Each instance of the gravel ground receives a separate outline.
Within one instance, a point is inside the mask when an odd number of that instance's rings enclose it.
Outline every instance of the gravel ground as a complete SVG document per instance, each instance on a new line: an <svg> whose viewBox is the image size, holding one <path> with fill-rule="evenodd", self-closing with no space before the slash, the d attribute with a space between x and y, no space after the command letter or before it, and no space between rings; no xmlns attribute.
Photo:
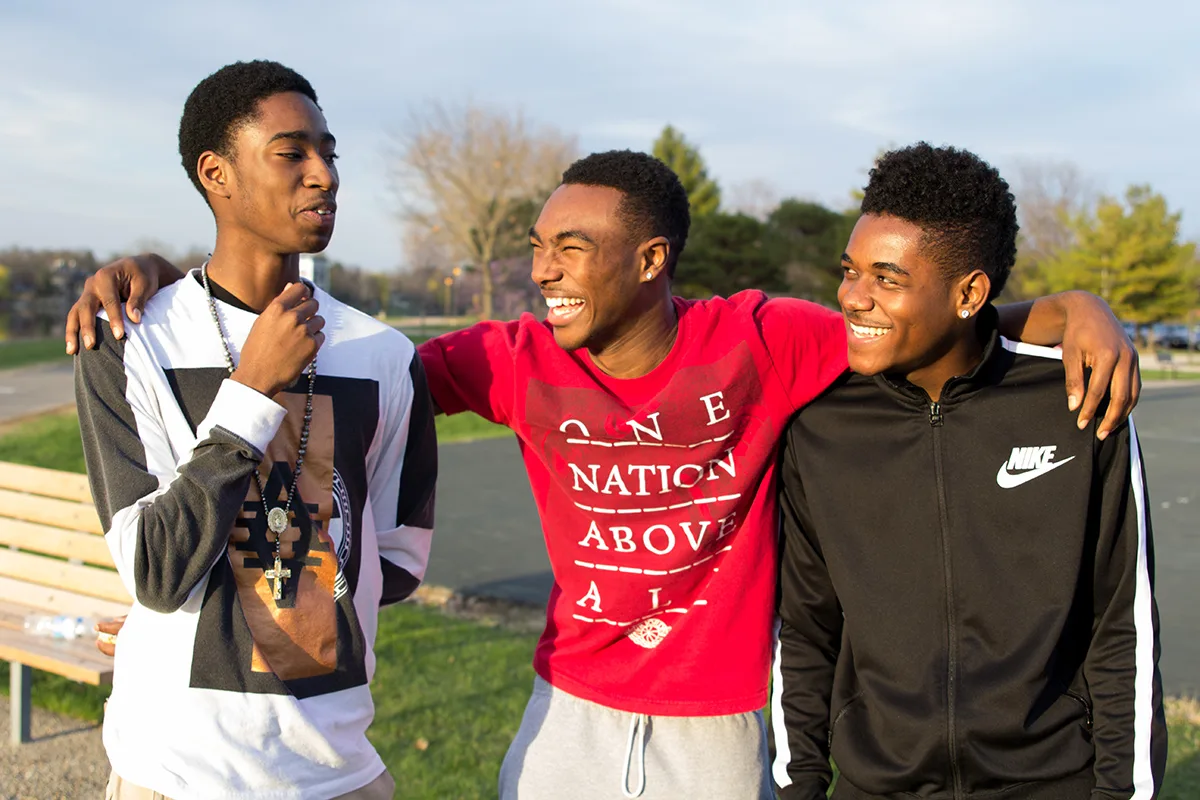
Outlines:
<svg viewBox="0 0 1200 800"><path fill-rule="evenodd" d="M81 800L85 798L102 798L109 771L109 765L102 745L100 725L50 713L35 707L32 718L32 733L34 741L15 748L9 744L10 727L9 698L0 695L0 800Z"/></svg>

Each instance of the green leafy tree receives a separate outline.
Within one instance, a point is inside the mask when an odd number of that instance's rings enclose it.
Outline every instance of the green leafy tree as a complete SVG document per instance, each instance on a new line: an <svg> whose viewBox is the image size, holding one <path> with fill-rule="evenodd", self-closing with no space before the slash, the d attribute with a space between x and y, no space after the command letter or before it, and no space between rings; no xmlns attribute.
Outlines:
<svg viewBox="0 0 1200 800"><path fill-rule="evenodd" d="M529 230L536 222L546 198L538 197L518 200L511 207L508 214L498 227L494 258L499 259L510 259L521 256L530 256L531 252L529 234Z"/></svg>
<svg viewBox="0 0 1200 800"><path fill-rule="evenodd" d="M720 205L721 195L718 184L708 176L706 165L697 148L690 144L681 133L668 124L653 145L652 154L673 170L679 177L688 195L691 215L695 219L716 213Z"/></svg>
<svg viewBox="0 0 1200 800"><path fill-rule="evenodd" d="M770 292L783 291L786 287L778 260L772 257L767 244L766 226L755 218L742 214L727 214L718 212L697 219L692 225L688 242L677 266L675 281L682 294L695 296L710 295L729 296L741 290L755 288Z"/></svg>
<svg viewBox="0 0 1200 800"><path fill-rule="evenodd" d="M0 301L7 301L9 298L10 284L10 272L7 266L0 264Z"/></svg>
<svg viewBox="0 0 1200 800"><path fill-rule="evenodd" d="M1094 211L1077 214L1069 220L1075 244L1057 252L1043 263L1037 287L1045 293L1079 288L1090 291L1106 300L1120 319L1140 325L1181 318L1197 305L1197 269L1195 244L1179 242L1180 213L1171 213L1164 198L1146 186L1132 186L1123 201L1103 196L1097 203Z"/></svg>
<svg viewBox="0 0 1200 800"><path fill-rule="evenodd" d="M767 244L770 257L779 264L789 291L796 296L828 304L836 302L836 293L841 280L840 257L859 214L857 210L838 212L817 203L785 198L766 219Z"/></svg>

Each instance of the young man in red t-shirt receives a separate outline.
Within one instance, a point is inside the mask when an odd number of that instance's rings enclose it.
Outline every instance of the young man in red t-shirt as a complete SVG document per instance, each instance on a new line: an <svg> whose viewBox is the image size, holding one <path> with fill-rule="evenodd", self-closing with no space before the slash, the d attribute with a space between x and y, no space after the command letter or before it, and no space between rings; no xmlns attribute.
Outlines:
<svg viewBox="0 0 1200 800"><path fill-rule="evenodd" d="M434 400L446 414L470 410L513 429L526 462L554 574L545 630L536 651L534 693L501 772L501 798L773 798L762 715L773 643L776 548L775 463L777 442L791 415L847 369L844 324L837 313L801 300L768 298L755 290L701 302L672 297L670 282L690 226L686 193L672 171L648 155L624 151L594 154L570 167L531 231L533 274L550 307L547 320L488 321L429 341L420 350ZM1066 349L1093 368L1095 396L1089 394L1082 413L1089 419L1116 368L1111 412L1100 427L1113 429L1128 410L1138 380L1132 349L1105 305L1089 295L1071 294L1003 310L1005 332L1050 345L1060 338L1069 315L1072 335ZM67 333L71 344L102 301L119 315L118 286L138 283L139 298L172 275L158 260L121 261L101 271L75 309Z"/></svg>

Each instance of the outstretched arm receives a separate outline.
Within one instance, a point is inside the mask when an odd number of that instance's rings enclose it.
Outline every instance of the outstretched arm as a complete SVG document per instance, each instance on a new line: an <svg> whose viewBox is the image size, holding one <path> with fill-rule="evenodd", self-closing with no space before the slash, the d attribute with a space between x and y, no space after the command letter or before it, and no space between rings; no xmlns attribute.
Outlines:
<svg viewBox="0 0 1200 800"><path fill-rule="evenodd" d="M461 330L440 335L419 345L418 351L428 383L434 413L451 415L471 410L490 422L513 428L512 416L516 381L515 360L519 322L484 321Z"/></svg>
<svg viewBox="0 0 1200 800"><path fill-rule="evenodd" d="M1108 410L1097 429L1098 438L1103 440L1127 418L1138 401L1141 385L1137 351L1107 304L1101 298L1084 291L1069 291L1026 302L998 306L1001 333L1011 339L1044 346L1062 345L1069 407L1072 411L1079 409L1078 425L1082 430L1090 423L1107 394L1109 398Z"/></svg>

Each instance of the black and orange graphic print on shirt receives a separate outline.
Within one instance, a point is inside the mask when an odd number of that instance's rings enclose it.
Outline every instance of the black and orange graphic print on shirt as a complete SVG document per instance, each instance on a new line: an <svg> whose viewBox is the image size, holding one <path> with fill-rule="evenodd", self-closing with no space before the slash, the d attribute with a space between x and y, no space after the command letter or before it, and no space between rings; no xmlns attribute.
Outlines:
<svg viewBox="0 0 1200 800"><path fill-rule="evenodd" d="M373 439L378 419L378 387L374 380L317 376L307 451L291 507L290 526L281 536L280 551L283 569L291 572L281 586L281 600L274 601L274 582L264 573L274 565L274 538L266 526L264 506L253 480L229 536L228 558L218 560L211 573L198 620L191 676L191 687L266 693L287 693L302 697L329 693L367 683L362 631L352 602L361 560L361 521L367 490L365 450ZM304 416L306 381L302 380L274 400L288 410L286 418L269 447L260 470L272 507L285 504L292 478ZM181 408L193 428L203 418L224 376L211 369L176 370L167 374ZM227 658L215 658L213 648L231 648Z"/></svg>

